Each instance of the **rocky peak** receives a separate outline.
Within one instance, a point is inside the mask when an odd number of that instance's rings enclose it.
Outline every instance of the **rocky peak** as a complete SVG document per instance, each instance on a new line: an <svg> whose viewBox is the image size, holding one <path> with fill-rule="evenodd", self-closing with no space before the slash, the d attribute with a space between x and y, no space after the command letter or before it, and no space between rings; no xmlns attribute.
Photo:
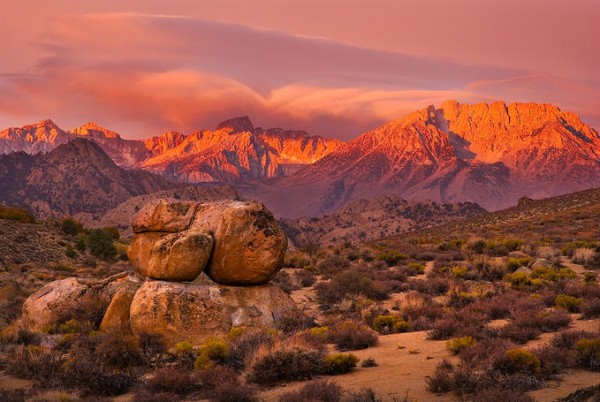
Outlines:
<svg viewBox="0 0 600 402"><path fill-rule="evenodd" d="M238 117L227 120L222 122L217 125L217 130L226 129L228 128L232 130L231 134L242 132L247 132L254 133L254 128L253 124L248 116L244 116L242 117Z"/></svg>
<svg viewBox="0 0 600 402"><path fill-rule="evenodd" d="M71 130L69 132L76 135L83 136L88 136L94 138L108 138L112 139L121 138L116 132L112 131L101 126L93 122L89 122L79 127Z"/></svg>

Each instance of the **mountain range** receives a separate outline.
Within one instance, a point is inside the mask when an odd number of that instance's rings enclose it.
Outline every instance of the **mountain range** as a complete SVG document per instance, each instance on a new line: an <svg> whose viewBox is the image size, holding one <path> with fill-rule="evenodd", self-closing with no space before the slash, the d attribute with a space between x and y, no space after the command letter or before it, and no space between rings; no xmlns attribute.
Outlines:
<svg viewBox="0 0 600 402"><path fill-rule="evenodd" d="M548 104L495 102L491 104L462 105L454 101L447 101L438 108L430 106L368 132L339 147L318 161L291 175L268 185L260 186L249 195L263 200L278 214L290 217L317 216L333 212L352 200L393 193L409 199L443 202L474 202L491 211L515 205L520 197L542 198L600 186L600 138L597 132L582 122L578 116Z"/></svg>
<svg viewBox="0 0 600 402"><path fill-rule="evenodd" d="M215 130L200 130L187 134L172 131L143 140L126 140L116 133L92 123L67 131L62 130L49 120L18 128L0 130L0 153L23 151L0 157L2 201L25 204L36 212L55 209L63 213L91 212L84 205L99 203L76 196L71 201L60 181L67 179L84 187L97 182L111 208L124 201L124 197L172 188L173 182L233 184L243 197L261 200L280 217L320 216L332 213L355 200L393 194L409 200L429 200L440 203L473 202L488 210L495 210L513 205L523 196L541 198L600 186L600 136L576 115L549 104L496 102L468 105L448 100L439 107L430 106L368 132L347 143L310 135L303 131L255 128L248 117L239 117L220 123ZM88 159L56 156L52 153L76 138L73 153L94 150ZM120 172L108 175L112 181L110 186L92 174L94 162L99 162L110 171ZM23 188L32 183L45 188L43 197L36 198L33 187ZM83 138L96 145L83 145ZM67 194L61 201L59 194Z"/></svg>

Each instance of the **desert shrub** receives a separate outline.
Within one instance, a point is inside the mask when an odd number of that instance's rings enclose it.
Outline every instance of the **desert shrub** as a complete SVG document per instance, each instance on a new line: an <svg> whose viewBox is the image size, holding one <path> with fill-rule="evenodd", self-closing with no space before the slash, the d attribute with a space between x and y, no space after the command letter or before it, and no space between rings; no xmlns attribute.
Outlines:
<svg viewBox="0 0 600 402"><path fill-rule="evenodd" d="M87 248L85 238L81 237L79 237L76 242L76 249L81 252L85 252Z"/></svg>
<svg viewBox="0 0 600 402"><path fill-rule="evenodd" d="M577 360L579 365L586 368L596 371L600 371L600 338L583 338L576 341L575 345L575 349L577 353Z"/></svg>
<svg viewBox="0 0 600 402"><path fill-rule="evenodd" d="M109 299L94 291L87 291L85 294L81 295L77 304L70 309L57 312L57 322L62 324L74 319L77 322L81 329L89 332L89 330L98 329L103 318L109 303ZM49 328L50 333L58 328Z"/></svg>
<svg viewBox="0 0 600 402"><path fill-rule="evenodd" d="M74 250L71 245L67 245L66 252L65 250L65 255L70 258L74 258L78 255L77 254Z"/></svg>
<svg viewBox="0 0 600 402"><path fill-rule="evenodd" d="M450 288L450 282L448 278L435 277L433 278L429 278L425 280L414 279L407 282L404 290L415 290L415 291L433 296L442 295L446 293Z"/></svg>
<svg viewBox="0 0 600 402"><path fill-rule="evenodd" d="M530 340L536 339L542 332L552 332L569 325L571 321L570 315L565 312L559 311L554 311L526 310L512 312L510 322L500 330L501 336L505 337L517 343L524 343Z"/></svg>
<svg viewBox="0 0 600 402"><path fill-rule="evenodd" d="M200 347L197 353L198 355L194 362L194 369L208 369L215 363L220 363L225 362L228 356L229 349L225 341L215 338L209 338Z"/></svg>
<svg viewBox="0 0 600 402"><path fill-rule="evenodd" d="M581 306L581 310L583 317L587 319L600 317L600 299L596 298L585 300Z"/></svg>
<svg viewBox="0 0 600 402"><path fill-rule="evenodd" d="M426 377L426 389L433 393L445 393L451 391L454 387L453 375L454 371L454 367L448 360L444 359L437 366L433 375Z"/></svg>
<svg viewBox="0 0 600 402"><path fill-rule="evenodd" d="M111 234L101 229L94 229L89 232L87 239L88 239L88 247L92 255L101 258L105 259L109 259L115 257L117 253L116 247L114 246L113 241L114 240Z"/></svg>
<svg viewBox="0 0 600 402"><path fill-rule="evenodd" d="M473 338L469 336L464 336L462 337L454 338L446 342L446 346L449 351L456 355L460 352L468 348L470 348L476 345L477 341Z"/></svg>
<svg viewBox="0 0 600 402"><path fill-rule="evenodd" d="M473 395L473 401L482 402L496 402L500 401L521 402L535 402L535 399L524 392L515 390L493 387L478 392Z"/></svg>
<svg viewBox="0 0 600 402"><path fill-rule="evenodd" d="M30 345L19 345L8 352L8 360L12 363L7 367L7 371L19 378L45 380L52 378L54 372L58 370L59 360L59 356L55 352L47 350L38 346Z"/></svg>
<svg viewBox="0 0 600 402"><path fill-rule="evenodd" d="M196 377L188 370L172 366L168 366L166 367L157 369L152 377L148 378L143 386L147 390L153 393L158 393L162 392L171 393L182 395L201 389L201 384L198 382Z"/></svg>
<svg viewBox="0 0 600 402"><path fill-rule="evenodd" d="M472 366L484 366L482 367L490 366L492 362L501 359L506 351L514 347L514 344L508 340L496 337L482 340L471 346L460 351L458 355L462 361Z"/></svg>
<svg viewBox="0 0 600 402"><path fill-rule="evenodd" d="M366 368L374 367L378 366L378 365L375 359L371 357L364 359L361 362L361 367Z"/></svg>
<svg viewBox="0 0 600 402"><path fill-rule="evenodd" d="M145 332L138 335L139 345L141 350L144 355L148 358L165 353L166 349L166 344L164 336L162 334Z"/></svg>
<svg viewBox="0 0 600 402"><path fill-rule="evenodd" d="M532 258L528 256L528 257L519 258L509 257L504 263L507 270L512 273L522 266L527 266L532 260Z"/></svg>
<svg viewBox="0 0 600 402"><path fill-rule="evenodd" d="M520 348L514 348L506 351L504 355L504 359L500 359L495 362L495 368L508 373L525 372L535 373L540 371L541 363L538 357L531 352Z"/></svg>
<svg viewBox="0 0 600 402"><path fill-rule="evenodd" d="M583 301L581 298L571 296L562 294L556 296L553 304L557 307L562 308L572 313L578 312Z"/></svg>
<svg viewBox="0 0 600 402"><path fill-rule="evenodd" d="M322 372L323 366L324 350L316 348L309 344L288 339L285 343L281 342L276 343L271 347L263 347L257 352L249 366L247 373L248 380L262 385L272 384L284 381L306 380L310 379L315 375Z"/></svg>
<svg viewBox="0 0 600 402"><path fill-rule="evenodd" d="M599 270L600 268L600 252L596 251L585 263L584 266L588 269L595 270Z"/></svg>
<svg viewBox="0 0 600 402"><path fill-rule="evenodd" d="M278 319L276 328L286 334L289 334L306 329L313 327L315 324L314 317L308 315L303 311L296 307L289 310L284 311Z"/></svg>
<svg viewBox="0 0 600 402"><path fill-rule="evenodd" d="M99 360L105 365L111 368L126 369L131 367L144 365L146 361L139 346L137 339L133 336L115 332L106 332L99 335L99 342L96 351Z"/></svg>
<svg viewBox="0 0 600 402"><path fill-rule="evenodd" d="M469 270L467 267L461 266L456 266L452 268L451 269L452 275L455 277L460 278L464 278L467 274Z"/></svg>
<svg viewBox="0 0 600 402"><path fill-rule="evenodd" d="M527 273L523 272L516 272L510 273L505 275L504 280L510 283L514 289L520 289L526 286L532 285L531 277Z"/></svg>
<svg viewBox="0 0 600 402"><path fill-rule="evenodd" d="M105 232L111 236L113 240L119 240L120 238L120 234L119 229L113 226L106 226L108 227L103 227L101 230Z"/></svg>
<svg viewBox="0 0 600 402"><path fill-rule="evenodd" d="M246 361L250 358L262 347L270 347L274 345L275 341L273 332L262 328L255 328L241 329L233 328L228 335L229 340L228 344L229 352L227 364L236 369L240 369L244 368ZM238 332L235 334L232 332Z"/></svg>
<svg viewBox="0 0 600 402"><path fill-rule="evenodd" d="M434 322L445 314L443 307L439 304L433 301L434 300L425 299L423 303L419 304L403 306L402 311L403 316L409 323L412 329L419 331L420 330L427 330L431 328Z"/></svg>
<svg viewBox="0 0 600 402"><path fill-rule="evenodd" d="M388 298L386 286L380 281L373 280L367 273L360 269L355 268L334 275L330 281L326 283L320 283L315 286L319 303L323 306L326 307L332 304L338 303L348 296L361 294L371 299L378 300L382 300Z"/></svg>
<svg viewBox="0 0 600 402"><path fill-rule="evenodd" d="M337 256L333 256L327 258L323 260L317 265L317 269L320 274L325 278L330 278L334 275L338 273L342 272L350 267L350 263L347 259Z"/></svg>
<svg viewBox="0 0 600 402"><path fill-rule="evenodd" d="M407 267L411 275L417 275L424 274L425 270L425 265L421 263L415 262L410 262Z"/></svg>
<svg viewBox="0 0 600 402"><path fill-rule="evenodd" d="M41 338L40 334L33 332L22 326L13 324L3 329L0 333L0 345L32 345L37 346L41 343Z"/></svg>
<svg viewBox="0 0 600 402"><path fill-rule="evenodd" d="M349 372L353 370L356 366L359 360L355 355L349 353L347 354L340 353L326 356L323 360L323 369L326 374L334 375L339 374L344 374Z"/></svg>
<svg viewBox="0 0 600 402"><path fill-rule="evenodd" d="M595 335L593 333L585 331L573 330L568 330L555 334L551 340L550 345L556 348L570 349L574 349L577 341L581 339L587 338L591 338Z"/></svg>
<svg viewBox="0 0 600 402"><path fill-rule="evenodd" d="M239 375L233 368L225 366L215 366L211 368L197 372L196 376L204 386L211 390L210 401L227 402L245 402L256 401L256 394L258 390L256 385L242 382Z"/></svg>
<svg viewBox="0 0 600 402"><path fill-rule="evenodd" d="M61 230L66 234L68 234L74 236L83 231L83 227L81 223L78 222L73 219L67 218L66 218L61 221Z"/></svg>
<svg viewBox="0 0 600 402"><path fill-rule="evenodd" d="M17 207L8 207L0 204L0 219L13 220L22 222L27 223L35 223L36 221L35 217L27 210L23 208Z"/></svg>
<svg viewBox="0 0 600 402"><path fill-rule="evenodd" d="M389 267L396 265L399 261L404 260L408 258L406 255L394 250L393 250L386 252L382 253L377 256L377 259L383 261L388 264Z"/></svg>
<svg viewBox="0 0 600 402"><path fill-rule="evenodd" d="M595 273L591 272L585 272L584 275L584 282L587 284L593 284L597 281L597 277Z"/></svg>
<svg viewBox="0 0 600 402"><path fill-rule="evenodd" d="M404 332L408 331L410 328L410 324L404 320L401 316L389 315L380 315L375 317L373 321L373 329L380 333L385 334Z"/></svg>
<svg viewBox="0 0 600 402"><path fill-rule="evenodd" d="M550 267L541 266L533 268L531 275L531 279L540 279L544 281L555 282L576 278L577 274L572 270L568 268L563 268L557 269Z"/></svg>
<svg viewBox="0 0 600 402"><path fill-rule="evenodd" d="M327 380L319 380L308 383L297 391L288 392L281 395L279 402L301 402L310 401L335 402L339 402L341 399L343 391L341 387L334 382Z"/></svg>
<svg viewBox="0 0 600 402"><path fill-rule="evenodd" d="M368 327L355 321L349 320L347 321L339 322L330 329L330 336L332 341L339 350L357 350L364 349L377 344L378 340L377 334Z"/></svg>
<svg viewBox="0 0 600 402"><path fill-rule="evenodd" d="M301 287L309 287L313 285L316 281L316 278L313 272L310 271L305 269L298 269L294 271L294 273L298 280Z"/></svg>
<svg viewBox="0 0 600 402"><path fill-rule="evenodd" d="M471 251L476 254L483 254L486 247L486 242L483 240L477 240L472 242L468 243L467 248Z"/></svg>
<svg viewBox="0 0 600 402"><path fill-rule="evenodd" d="M274 277L271 281L287 294L291 294L291 293L294 289L290 276L286 271L282 270L280 270Z"/></svg>
<svg viewBox="0 0 600 402"><path fill-rule="evenodd" d="M544 378L548 378L565 370L574 366L575 362L575 355L572 351L567 349L554 347L555 346L546 345L532 351L540 360L541 364L540 371Z"/></svg>

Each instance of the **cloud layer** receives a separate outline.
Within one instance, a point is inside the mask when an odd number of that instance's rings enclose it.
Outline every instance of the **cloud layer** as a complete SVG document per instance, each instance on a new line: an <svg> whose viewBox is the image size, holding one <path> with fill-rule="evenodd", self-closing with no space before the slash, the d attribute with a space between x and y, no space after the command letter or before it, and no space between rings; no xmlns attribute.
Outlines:
<svg viewBox="0 0 600 402"><path fill-rule="evenodd" d="M465 102L494 100L550 102L582 114L586 120L597 126L600 121L600 102L597 97L599 88L554 76L515 69L465 65L446 59L424 58L349 46L332 41L185 17L122 13L118 14L91 14L56 19L36 46L43 55L33 69L24 74L0 76L0 125L51 118L68 127L95 120L132 138L155 135L167 129L177 129L186 132L201 128L212 128L220 121L238 115L249 115L258 126L305 129L312 133L348 139L383 122L399 118L406 112L431 104L438 104L449 98Z"/></svg>

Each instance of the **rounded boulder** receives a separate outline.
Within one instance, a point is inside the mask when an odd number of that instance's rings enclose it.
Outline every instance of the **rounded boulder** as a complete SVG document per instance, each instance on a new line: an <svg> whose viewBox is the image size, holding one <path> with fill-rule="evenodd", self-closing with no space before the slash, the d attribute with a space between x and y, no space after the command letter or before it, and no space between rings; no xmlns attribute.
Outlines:
<svg viewBox="0 0 600 402"><path fill-rule="evenodd" d="M287 247L287 237L270 211L262 203L235 201L222 202L199 205L196 211L196 216L191 226L193 230L210 232L214 238L214 245L211 260L205 270L206 274L214 281L220 284L239 286L258 285L266 283L281 269Z"/></svg>

